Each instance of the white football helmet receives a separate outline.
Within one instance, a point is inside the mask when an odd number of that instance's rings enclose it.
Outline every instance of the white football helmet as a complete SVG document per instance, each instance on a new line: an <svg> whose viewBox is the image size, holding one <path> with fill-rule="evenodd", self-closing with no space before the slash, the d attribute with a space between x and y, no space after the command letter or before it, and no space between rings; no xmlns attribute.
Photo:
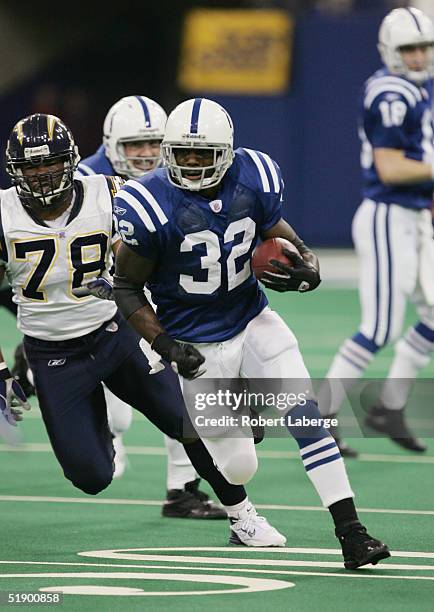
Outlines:
<svg viewBox="0 0 434 612"><path fill-rule="evenodd" d="M380 27L378 48L383 61L391 73L402 75L419 85L434 75L434 46L429 47L426 68L420 71L410 70L402 59L400 49L407 46L426 45L434 45L434 27L431 19L420 10L412 7L407 8L398 8L391 11L383 20Z"/></svg>
<svg viewBox="0 0 434 612"><path fill-rule="evenodd" d="M124 143L128 142L148 140L153 141L157 140L161 142L163 138L167 116L162 107L154 101L144 96L128 96L121 99L112 106L106 116L103 129L103 141L106 154L117 174L131 178L138 178L146 172L142 169L135 167L134 162L147 160L151 163L150 171L161 164L161 156L149 157L137 157L127 156L125 152Z"/></svg>
<svg viewBox="0 0 434 612"><path fill-rule="evenodd" d="M169 181L176 186L193 191L209 188L219 184L225 173L231 165L234 157L233 146L233 126L231 118L225 109L217 103L211 100L203 98L194 98L186 101L178 105L170 114L167 121L165 134L162 145L162 154L164 163L167 168ZM187 179L183 174L192 168L178 165L175 155L174 150L179 149L212 149L214 156L213 165L200 168L201 176L196 180Z"/></svg>

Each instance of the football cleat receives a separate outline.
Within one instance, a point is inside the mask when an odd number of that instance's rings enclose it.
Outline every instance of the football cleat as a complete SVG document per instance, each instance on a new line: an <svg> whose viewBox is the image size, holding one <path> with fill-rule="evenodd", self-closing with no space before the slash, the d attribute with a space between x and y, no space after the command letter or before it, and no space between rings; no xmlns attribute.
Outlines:
<svg viewBox="0 0 434 612"><path fill-rule="evenodd" d="M347 444L340 436L339 428L336 426L330 426L329 430L335 441L342 457L347 458L354 458L358 457L358 451ZM337 414L330 414L327 418L335 418Z"/></svg>
<svg viewBox="0 0 434 612"><path fill-rule="evenodd" d="M113 436L113 445L115 452L114 463L115 467L113 475L113 479L122 477L125 471L128 466L128 460L125 448L123 444L122 437L121 433Z"/></svg>
<svg viewBox="0 0 434 612"><path fill-rule="evenodd" d="M392 440L403 448L417 452L423 452L427 450L426 445L415 437L413 433L409 430L404 418L404 409L398 410L387 409L382 405L371 408L365 420L366 425L377 431L385 434Z"/></svg>
<svg viewBox="0 0 434 612"><path fill-rule="evenodd" d="M273 527L268 522L266 518L258 515L256 510L253 505L249 504L247 508L240 513L237 517L230 517L231 534L229 540L229 544L234 545L240 545L254 547L283 547L286 543L286 538Z"/></svg>
<svg viewBox="0 0 434 612"><path fill-rule="evenodd" d="M206 493L200 491L198 487L200 479L185 483L185 490L175 489L167 491L167 498L162 507L162 515L171 518L183 518L211 520L227 519L227 513L223 507L211 501Z"/></svg>
<svg viewBox="0 0 434 612"><path fill-rule="evenodd" d="M388 546L368 534L366 528L358 521L353 521L340 528L336 528L335 533L341 545L344 558L344 565L346 569L354 569L369 564L376 565L380 560L385 559L391 556Z"/></svg>

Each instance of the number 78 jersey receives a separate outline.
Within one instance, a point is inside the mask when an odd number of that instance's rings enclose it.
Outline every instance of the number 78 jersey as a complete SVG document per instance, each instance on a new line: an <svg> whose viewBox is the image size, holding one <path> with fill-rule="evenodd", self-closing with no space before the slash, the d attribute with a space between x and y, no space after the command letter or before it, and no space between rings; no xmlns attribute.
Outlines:
<svg viewBox="0 0 434 612"><path fill-rule="evenodd" d="M32 218L22 205L14 187L1 192L0 219L0 259L5 265L8 278L14 293L13 299L18 305L18 328L26 335L45 340L64 340L79 337L91 332L116 313L115 303L90 296L78 298L71 291L87 280L97 277L110 267L112 234L112 197L117 186L114 179L99 175L79 179L74 182L75 199L67 224L61 227L50 227Z"/></svg>
<svg viewBox="0 0 434 612"><path fill-rule="evenodd" d="M149 284L159 319L168 332L175 338L190 342L220 342L236 336L268 303L251 270L250 259L260 235L280 220L283 185L278 165L266 154L248 149L237 149L233 163L225 175L215 199L211 201L192 191L184 190L171 184L163 167L137 180L129 180L117 194L114 207L119 232L125 244L141 256L156 262L156 267Z"/></svg>

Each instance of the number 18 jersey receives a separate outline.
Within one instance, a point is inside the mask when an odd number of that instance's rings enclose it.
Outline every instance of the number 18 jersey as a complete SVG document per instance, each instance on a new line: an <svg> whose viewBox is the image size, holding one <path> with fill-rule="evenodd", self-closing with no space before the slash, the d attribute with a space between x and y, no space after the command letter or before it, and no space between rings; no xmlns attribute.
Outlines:
<svg viewBox="0 0 434 612"><path fill-rule="evenodd" d="M379 202L395 203L407 208L420 209L431 207L433 181L401 185L397 184L384 184L379 177L373 160L373 149L386 148L402 150L406 157L419 161L434 162L434 140L432 109L432 81L427 81L421 87L403 77L390 74L385 68L376 72L365 84L360 108L359 134L361 141L361 161L363 180L363 197Z"/></svg>
<svg viewBox="0 0 434 612"><path fill-rule="evenodd" d="M92 296L78 298L73 295L72 289L78 287L85 281L98 276L110 267L112 232L112 198L118 185L115 178L99 175L79 179L74 182L75 198L68 222L62 227L49 227L31 216L21 203L14 187L1 192L0 205L0 263L4 264L14 295L13 299L18 305L18 328L26 335L45 340L64 340L78 337L89 333L114 316L116 309L114 302L99 299Z"/></svg>

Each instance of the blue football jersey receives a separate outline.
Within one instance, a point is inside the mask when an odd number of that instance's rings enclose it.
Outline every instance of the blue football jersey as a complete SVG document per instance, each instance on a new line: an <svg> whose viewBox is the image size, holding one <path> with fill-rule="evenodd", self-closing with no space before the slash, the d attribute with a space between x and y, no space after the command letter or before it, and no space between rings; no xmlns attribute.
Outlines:
<svg viewBox="0 0 434 612"><path fill-rule="evenodd" d="M141 256L158 262L149 285L160 321L173 338L190 342L216 342L230 339L242 331L253 318L261 312L268 302L251 270L250 259L259 237L280 220L283 184L279 167L267 154L247 149L237 149L233 163L225 175L216 198L211 201L194 192L176 187L169 182L166 170L162 168L140 178L126 182L115 198L114 209L119 231L125 244Z"/></svg>
<svg viewBox="0 0 434 612"><path fill-rule="evenodd" d="M95 174L103 174L108 176L112 176L116 175L114 168L105 154L104 145L101 145L94 154L80 161L76 173L79 176L85 176Z"/></svg>
<svg viewBox="0 0 434 612"><path fill-rule="evenodd" d="M403 77L390 74L385 68L377 72L365 83L361 103L359 127L359 134L361 141L361 162L363 178L363 197L386 203L395 203L408 208L421 209L431 206L433 186L433 181L401 185L387 185L381 182L376 170L373 158L373 148L388 148L404 150L406 157L420 161L432 162L434 158L432 104L432 80L419 87Z"/></svg>

